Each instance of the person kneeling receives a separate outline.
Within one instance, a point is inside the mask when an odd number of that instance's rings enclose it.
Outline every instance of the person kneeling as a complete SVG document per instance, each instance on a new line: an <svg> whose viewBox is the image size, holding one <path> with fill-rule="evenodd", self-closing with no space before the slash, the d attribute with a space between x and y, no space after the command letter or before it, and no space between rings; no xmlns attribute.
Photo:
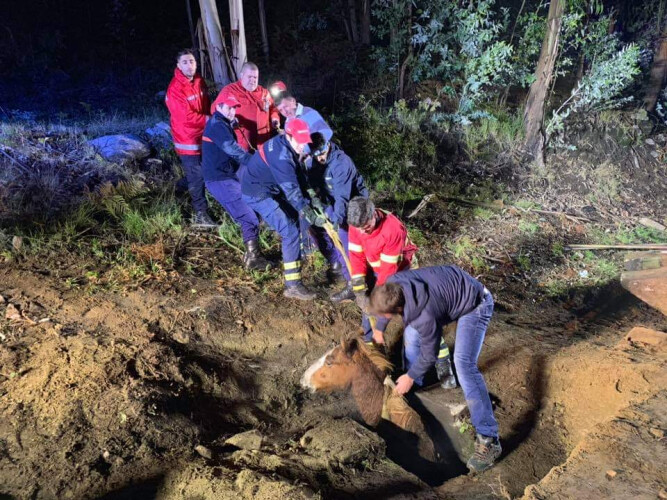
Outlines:
<svg viewBox="0 0 667 500"><path fill-rule="evenodd" d="M421 385L425 374L436 362L443 326L451 322L458 321L455 341L454 364L471 416L471 420L476 432L475 452L466 465L474 472L481 472L491 467L502 451L498 436L498 426L484 379L477 366L478 358L493 311L494 303L491 293L477 280L455 265L424 268L396 273L388 278L385 284L374 288L369 297L369 311L373 314L388 319L395 315L402 316L404 326L404 354L407 373L397 378L395 390L400 394L407 394L414 384ZM382 336L382 332L378 330L377 335Z"/></svg>

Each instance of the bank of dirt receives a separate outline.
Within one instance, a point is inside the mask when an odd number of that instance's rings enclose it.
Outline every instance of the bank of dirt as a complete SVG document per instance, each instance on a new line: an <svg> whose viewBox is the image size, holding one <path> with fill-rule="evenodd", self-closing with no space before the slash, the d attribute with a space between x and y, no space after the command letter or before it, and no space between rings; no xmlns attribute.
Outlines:
<svg viewBox="0 0 667 500"><path fill-rule="evenodd" d="M15 306L20 316L2 320L3 340L0 347L0 492L8 498L462 498L518 497L527 485L538 483L531 499L555 486L553 467L576 462L579 476L608 465L579 459L595 432L616 435L614 420L623 419L642 429L647 425L664 428L664 423L633 420L628 405L644 403L665 388L665 352L616 345L636 322L664 331L664 318L615 287L603 300L620 297L616 310L593 314L577 313L557 305L528 305L519 313L499 310L490 328L481 360L503 434L504 458L495 468L477 477L458 475L433 488L386 457L402 453L362 424L352 400L342 395L308 395L297 384L305 368L345 334L358 332L359 315L352 304L337 306L321 301L302 303L284 300L278 290L259 293L251 286L224 286L226 282L176 277L168 288L157 285L89 295L80 289L68 289L59 278L27 263L0 269L2 307ZM260 442L229 444L227 438L251 429L259 431ZM658 468L642 470L656 485L662 479ZM618 433L627 446L642 445Z"/></svg>

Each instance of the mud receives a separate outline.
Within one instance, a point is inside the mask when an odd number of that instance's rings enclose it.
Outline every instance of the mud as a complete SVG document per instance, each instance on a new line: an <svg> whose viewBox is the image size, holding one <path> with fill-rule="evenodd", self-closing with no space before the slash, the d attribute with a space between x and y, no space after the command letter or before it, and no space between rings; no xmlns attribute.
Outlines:
<svg viewBox="0 0 667 500"><path fill-rule="evenodd" d="M520 313L499 310L490 328L480 360L500 423L504 454L497 466L480 476L468 476L460 461L436 470L421 467L418 447L409 448L386 423L373 430L363 425L356 404L346 395L308 395L298 385L304 369L344 334L358 331L359 314L352 305L337 306L321 301L306 304L290 302L270 287L261 293L251 285L181 277L164 286L157 282L113 293L66 289L63 279L27 264L0 267L0 313L12 303L25 319L0 319L0 497L18 499L91 498L223 499L228 498L506 498L520 496L528 485L527 498L553 498L557 490L563 498L578 498L574 488L586 478L591 489L590 498L608 496L609 491L630 492L635 484L651 492L665 479L657 461L633 459L636 448L647 454L661 445L650 429L664 430L664 391L667 385L664 350L619 342L637 324L665 332L665 319L615 287L583 310L566 309L558 305L527 305ZM253 428L262 437L251 446L243 439L227 440ZM620 471L615 484L597 477L611 467Z"/></svg>

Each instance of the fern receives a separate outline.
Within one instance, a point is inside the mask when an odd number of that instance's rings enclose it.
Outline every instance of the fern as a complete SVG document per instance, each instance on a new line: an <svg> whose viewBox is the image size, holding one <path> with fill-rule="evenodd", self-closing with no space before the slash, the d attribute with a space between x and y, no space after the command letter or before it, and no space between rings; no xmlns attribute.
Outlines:
<svg viewBox="0 0 667 500"><path fill-rule="evenodd" d="M143 181L134 179L119 181L115 186L112 182L108 181L100 185L89 197L94 206L116 219L120 219L132 210L133 206L140 205L144 203L143 197L148 191Z"/></svg>

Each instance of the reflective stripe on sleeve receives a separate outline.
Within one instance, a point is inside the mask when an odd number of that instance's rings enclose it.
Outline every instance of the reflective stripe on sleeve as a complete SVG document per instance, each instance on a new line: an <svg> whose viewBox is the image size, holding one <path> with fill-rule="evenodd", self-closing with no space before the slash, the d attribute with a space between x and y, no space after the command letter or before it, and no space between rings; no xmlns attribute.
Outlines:
<svg viewBox="0 0 667 500"><path fill-rule="evenodd" d="M351 242L349 242L348 245L348 250L353 252L362 253L363 253L363 249L362 246Z"/></svg>
<svg viewBox="0 0 667 500"><path fill-rule="evenodd" d="M182 144L178 143L174 143L174 147L178 149L190 151L196 151L201 150L201 146L200 145Z"/></svg>
<svg viewBox="0 0 667 500"><path fill-rule="evenodd" d="M191 101L197 99L199 96L195 94L195 95L188 96L186 99L189 101Z"/></svg>
<svg viewBox="0 0 667 500"><path fill-rule="evenodd" d="M373 268L380 267L381 265L381 261L376 261L374 262L369 262L369 263Z"/></svg>
<svg viewBox="0 0 667 500"><path fill-rule="evenodd" d="M380 256L380 260L389 263L393 264L398 263L399 260L401 256L399 255L388 255L381 253Z"/></svg>

